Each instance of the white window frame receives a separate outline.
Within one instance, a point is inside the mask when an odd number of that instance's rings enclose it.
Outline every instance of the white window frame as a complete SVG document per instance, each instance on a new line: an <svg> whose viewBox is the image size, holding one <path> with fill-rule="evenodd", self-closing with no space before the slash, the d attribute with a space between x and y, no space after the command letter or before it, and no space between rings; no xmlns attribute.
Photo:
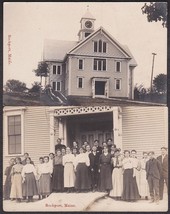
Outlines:
<svg viewBox="0 0 170 214"><path fill-rule="evenodd" d="M57 67L58 66L54 65L52 65L52 74L54 75L56 75L57 73ZM54 66L56 67L56 73L54 74Z"/></svg>
<svg viewBox="0 0 170 214"><path fill-rule="evenodd" d="M56 81L56 87L55 91L60 91L61 91L61 85L62 85L61 81ZM58 90L57 89L57 83L60 83L60 89Z"/></svg>
<svg viewBox="0 0 170 214"><path fill-rule="evenodd" d="M78 76L77 79L77 88L79 89L83 89L84 87L84 77ZM82 88L79 87L79 79L82 78Z"/></svg>
<svg viewBox="0 0 170 214"><path fill-rule="evenodd" d="M102 72L103 72L107 71L107 59L103 58L102 59L98 58L93 58L93 71ZM101 60L102 62L102 66L101 67L103 68L103 60L105 60L106 62L106 70L101 69L100 71L98 68L99 67L98 64L99 60ZM97 60L97 70L94 69L94 61Z"/></svg>
<svg viewBox="0 0 170 214"><path fill-rule="evenodd" d="M83 69L84 71L84 59L81 59L82 58L78 59L78 70L82 71ZM79 64L80 60L82 60L82 69L79 68Z"/></svg>
<svg viewBox="0 0 170 214"><path fill-rule="evenodd" d="M104 54L108 53L108 43L105 41L101 39L98 40L94 40L93 43L93 53L105 53ZM106 52L103 52L103 45L104 41L106 44ZM99 41L101 40L102 44L101 48L101 52L99 52ZM95 52L94 49L94 45L96 41L97 43L97 51Z"/></svg>
<svg viewBox="0 0 170 214"><path fill-rule="evenodd" d="M115 63L115 72L117 73L121 73L121 69L122 71L121 66L122 68L121 64L122 62L118 60L116 60ZM117 63L120 63L120 71L117 71Z"/></svg>
<svg viewBox="0 0 170 214"><path fill-rule="evenodd" d="M93 42L93 53L98 53L98 41L94 41ZM94 50L95 42L97 43L97 51L95 52Z"/></svg>
<svg viewBox="0 0 170 214"><path fill-rule="evenodd" d="M4 110L4 129L3 127L4 133L4 143L3 145L5 150L4 154L9 157L20 156L24 155L24 116L26 107L17 108L13 107L15 108L5 109ZM11 116L21 116L21 153L17 154L9 154L8 147L8 117Z"/></svg>
<svg viewBox="0 0 170 214"><path fill-rule="evenodd" d="M122 79L120 78L115 78L115 89L116 91L120 91L122 87ZM116 81L119 80L120 82L120 88L118 90L116 87Z"/></svg>
<svg viewBox="0 0 170 214"><path fill-rule="evenodd" d="M57 75L62 75L62 65L57 65L56 72ZM60 74L58 74L58 67L60 67Z"/></svg>

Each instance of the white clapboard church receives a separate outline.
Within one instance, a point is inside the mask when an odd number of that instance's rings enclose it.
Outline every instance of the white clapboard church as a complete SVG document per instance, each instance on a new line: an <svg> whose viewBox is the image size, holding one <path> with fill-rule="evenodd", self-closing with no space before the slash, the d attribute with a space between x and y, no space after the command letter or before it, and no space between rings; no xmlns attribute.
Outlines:
<svg viewBox="0 0 170 214"><path fill-rule="evenodd" d="M101 26L95 30L95 19L89 11L87 10L86 14L80 19L80 29L78 33L78 41L62 41L46 39L44 42L43 61L48 62L50 73L45 82L50 85L53 89L55 91L62 94L67 97L74 96L80 96L110 98L114 97L117 98L122 98L133 99L134 95L134 70L137 64L132 54L126 45L121 44Z"/></svg>

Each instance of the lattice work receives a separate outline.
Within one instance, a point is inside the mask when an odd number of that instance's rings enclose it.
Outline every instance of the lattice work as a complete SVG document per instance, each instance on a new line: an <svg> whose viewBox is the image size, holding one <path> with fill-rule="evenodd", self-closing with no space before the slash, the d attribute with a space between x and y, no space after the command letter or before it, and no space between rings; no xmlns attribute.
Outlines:
<svg viewBox="0 0 170 214"><path fill-rule="evenodd" d="M55 110L54 113L55 116L64 116L71 115L86 114L94 113L107 112L113 111L113 107L109 106L91 106L89 107L76 107L72 108L58 109Z"/></svg>

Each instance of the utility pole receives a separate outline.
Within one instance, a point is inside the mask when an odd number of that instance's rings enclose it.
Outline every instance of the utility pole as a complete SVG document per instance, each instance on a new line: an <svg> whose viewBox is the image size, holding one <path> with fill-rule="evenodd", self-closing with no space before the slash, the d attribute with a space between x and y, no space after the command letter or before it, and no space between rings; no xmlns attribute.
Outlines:
<svg viewBox="0 0 170 214"><path fill-rule="evenodd" d="M152 94L152 88L153 90L152 86L153 78L154 64L155 57L157 54L156 53L152 53L153 56L152 67L151 77L150 90Z"/></svg>

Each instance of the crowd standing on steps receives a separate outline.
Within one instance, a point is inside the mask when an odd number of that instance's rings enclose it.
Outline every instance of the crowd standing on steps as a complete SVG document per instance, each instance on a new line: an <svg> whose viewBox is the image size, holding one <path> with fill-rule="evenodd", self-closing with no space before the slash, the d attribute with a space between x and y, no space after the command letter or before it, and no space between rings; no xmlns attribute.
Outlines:
<svg viewBox="0 0 170 214"><path fill-rule="evenodd" d="M5 171L6 178L4 186L3 196L4 200L15 200L18 202L26 201L27 202L34 202L33 197L37 195L39 199L43 199L49 196L53 192L65 192L69 193L74 192L78 193L85 192L95 192L97 191L106 193L115 200L121 200L133 202L143 199L146 200L150 199L149 202L159 204L159 200L163 200L164 181L168 189L168 156L166 147L161 147L161 155L156 158L153 150L149 152L144 151L142 159L137 159L137 150L126 150L123 152L113 143L112 139L108 139L107 142L103 142L101 147L99 145L99 141L95 140L91 148L88 142L84 142L83 146L79 146L78 142L74 141L71 148L66 146L61 143L61 139L57 139L57 144L55 147L55 154L51 153L42 157L39 157L39 163L35 166L28 153L25 153L22 161L20 157L13 158L9 161L9 165Z"/></svg>

